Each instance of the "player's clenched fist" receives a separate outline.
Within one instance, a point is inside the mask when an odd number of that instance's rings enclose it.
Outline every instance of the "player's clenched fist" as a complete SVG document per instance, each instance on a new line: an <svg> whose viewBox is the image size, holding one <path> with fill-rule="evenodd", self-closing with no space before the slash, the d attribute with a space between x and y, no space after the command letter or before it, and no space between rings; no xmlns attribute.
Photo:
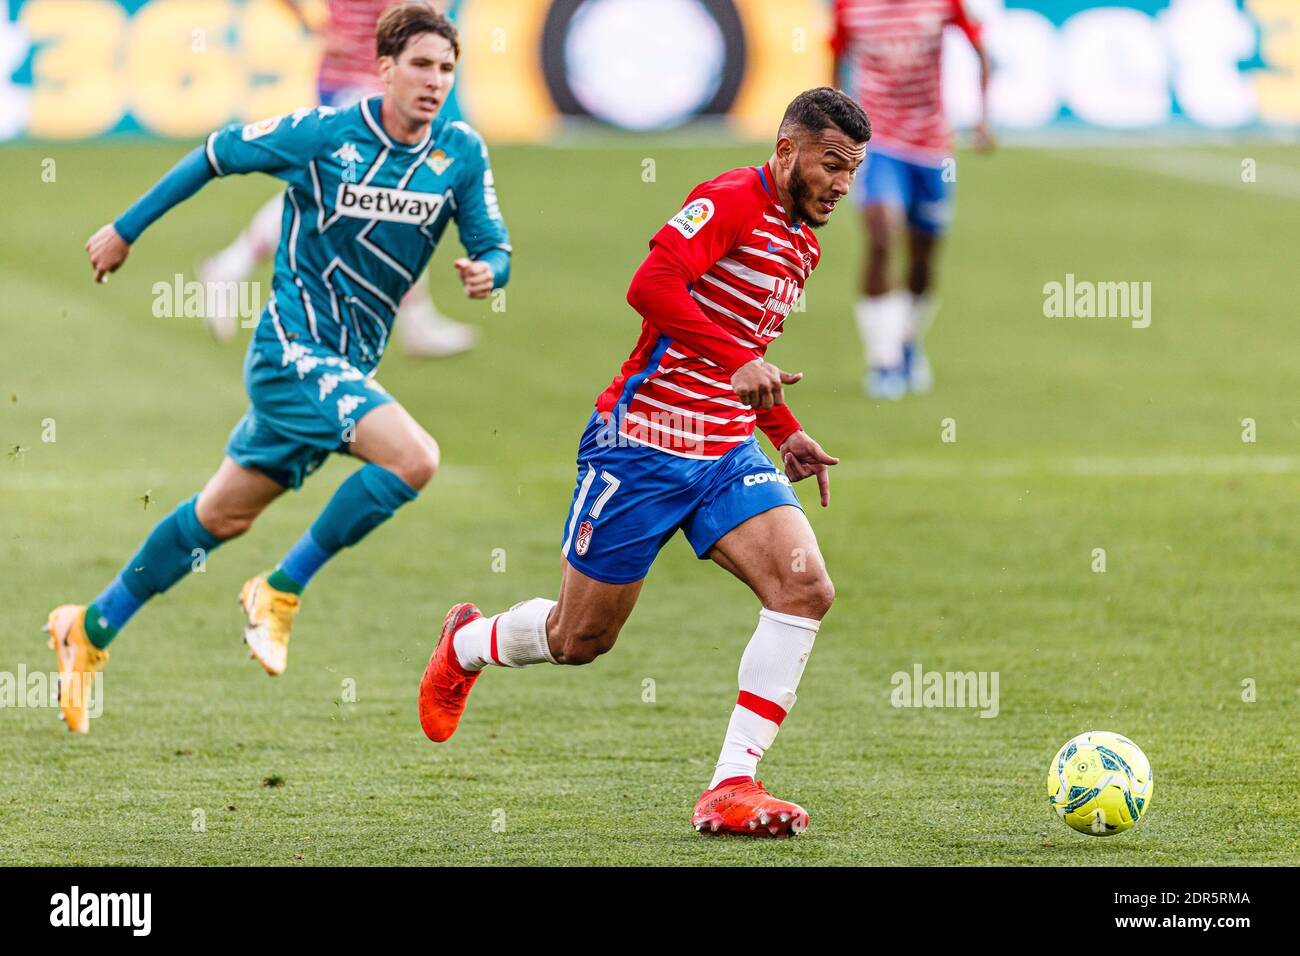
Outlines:
<svg viewBox="0 0 1300 956"><path fill-rule="evenodd" d="M788 373L761 359L755 359L739 368L731 379L732 388L741 401L754 408L770 408L784 403L783 386L793 384L801 380L803 373Z"/></svg>
<svg viewBox="0 0 1300 956"><path fill-rule="evenodd" d="M471 260L467 258L460 258L455 260L453 264L457 270L466 295L471 298L478 299L486 298L492 290L494 281L494 275L489 263Z"/></svg>
<svg viewBox="0 0 1300 956"><path fill-rule="evenodd" d="M107 224L101 228L88 239L85 247L88 253L91 266L95 274L95 282L105 283L107 274L114 272L125 262L131 247L118 233L112 224Z"/></svg>

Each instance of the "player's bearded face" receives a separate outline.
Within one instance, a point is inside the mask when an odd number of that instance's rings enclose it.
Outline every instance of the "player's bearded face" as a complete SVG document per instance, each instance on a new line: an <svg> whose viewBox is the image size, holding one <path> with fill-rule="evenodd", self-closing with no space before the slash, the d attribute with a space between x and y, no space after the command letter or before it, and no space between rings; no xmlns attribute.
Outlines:
<svg viewBox="0 0 1300 956"><path fill-rule="evenodd" d="M423 126L433 119L446 101L454 84L455 55L449 40L437 34L427 33L413 37L398 57L381 57L380 69L385 85L385 98L391 102L398 116L411 128Z"/></svg>
<svg viewBox="0 0 1300 956"><path fill-rule="evenodd" d="M793 217L796 221L808 223L810 227L816 228L828 221L829 214L819 217L814 210L813 193L812 188L801 172L799 159L795 163L792 168L789 180L789 190L791 195L793 208Z"/></svg>
<svg viewBox="0 0 1300 956"><path fill-rule="evenodd" d="M793 208L791 212L795 219L815 229L826 224L838 202L848 194L857 168L865 154L865 147L851 143L846 136L840 133L836 139L843 139L843 143L826 138L809 140L798 146L792 161L788 183Z"/></svg>

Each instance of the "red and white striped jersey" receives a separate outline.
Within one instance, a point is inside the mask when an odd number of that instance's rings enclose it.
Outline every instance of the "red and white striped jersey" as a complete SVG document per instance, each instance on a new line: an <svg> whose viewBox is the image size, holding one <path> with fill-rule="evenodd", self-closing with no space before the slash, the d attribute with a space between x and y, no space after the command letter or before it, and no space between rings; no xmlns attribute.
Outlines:
<svg viewBox="0 0 1300 956"><path fill-rule="evenodd" d="M379 16L395 0L328 0L329 19L326 29L325 51L320 66L319 83L322 88L331 91L353 88L371 91L381 91L382 85L377 74L375 31Z"/></svg>
<svg viewBox="0 0 1300 956"><path fill-rule="evenodd" d="M979 27L968 18L961 0L835 0L832 47L837 57L850 67L849 91L865 109L873 126L872 146L899 153L902 158L938 165L951 153L951 140L941 103L941 57L944 28L949 25L959 26L974 45L979 43Z"/></svg>
<svg viewBox="0 0 1300 956"><path fill-rule="evenodd" d="M694 188L683 207L651 240L681 262L696 278L688 293L706 317L755 359L762 356L781 331L822 253L808 226L794 223L778 200L769 166L736 168ZM597 411L618 416L620 434L628 441L693 459L719 459L754 434L756 411L738 399L730 384L731 372L644 322L637 344L618 375L597 400Z"/></svg>

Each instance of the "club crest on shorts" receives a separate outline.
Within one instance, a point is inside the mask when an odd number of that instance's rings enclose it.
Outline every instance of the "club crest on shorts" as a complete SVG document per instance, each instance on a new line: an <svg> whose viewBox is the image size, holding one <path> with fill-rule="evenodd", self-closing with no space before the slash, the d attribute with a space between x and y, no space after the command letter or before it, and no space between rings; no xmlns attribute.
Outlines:
<svg viewBox="0 0 1300 956"><path fill-rule="evenodd" d="M586 554L588 550L594 529L592 524L589 520L584 520L579 527L576 539L575 546L576 553L581 556Z"/></svg>

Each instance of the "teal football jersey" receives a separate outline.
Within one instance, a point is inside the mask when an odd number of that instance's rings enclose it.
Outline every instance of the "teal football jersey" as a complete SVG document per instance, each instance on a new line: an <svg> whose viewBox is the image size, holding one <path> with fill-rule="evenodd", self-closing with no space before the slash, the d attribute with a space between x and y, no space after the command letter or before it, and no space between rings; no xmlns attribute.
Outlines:
<svg viewBox="0 0 1300 956"><path fill-rule="evenodd" d="M451 219L470 258L487 260L493 267L496 287L505 284L511 246L498 204L486 147L480 135L463 122L435 118L424 141L409 146L391 139L380 122L381 97L375 96L342 110L316 106L243 126L234 124L209 135L203 152L214 176L263 171L287 182L281 236L276 254L272 292L250 347L290 356L295 342L333 350L363 371L372 371L386 348L399 302L421 274Z"/></svg>

